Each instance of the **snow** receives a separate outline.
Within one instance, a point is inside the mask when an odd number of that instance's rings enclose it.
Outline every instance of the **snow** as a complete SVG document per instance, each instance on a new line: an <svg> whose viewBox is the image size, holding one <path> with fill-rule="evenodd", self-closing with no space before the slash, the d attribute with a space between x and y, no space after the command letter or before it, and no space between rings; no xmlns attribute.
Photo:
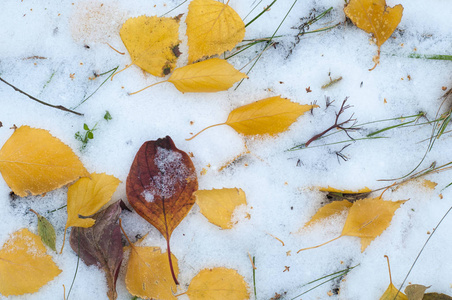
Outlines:
<svg viewBox="0 0 452 300"><path fill-rule="evenodd" d="M353 115L359 124L425 112L428 121L434 119L442 100L443 87L452 88L451 61L408 58L409 53L450 55L452 6L448 0L387 1L390 6L402 3L404 14L398 28L383 46L380 65L369 73L376 48L367 34L348 22L328 31L304 35L297 43L297 28L311 12L318 14L332 6L331 13L309 28L313 30L344 21L343 1L310 0L298 1L277 33L279 43L265 52L244 82L236 89L212 94L180 93L168 82L131 96L127 94L163 79L144 74L136 65L107 81L91 98L77 108L84 116L78 116L40 105L0 82L0 145L4 144L13 132L9 127L25 125L46 129L72 148L89 171L114 175L122 181L113 198L126 200L125 181L135 154L145 141L171 136L177 147L187 153L192 152L200 189L237 187L245 190L250 218L242 218L231 230L221 230L203 217L196 205L171 236L171 251L178 258L180 289L183 293L193 277L202 269L220 266L235 269L246 279L253 300L253 274L249 256L255 257L257 299L269 299L278 293L290 300L313 286L302 286L318 278L360 264L342 279L327 283L303 295L301 299L379 299L389 284L385 254L390 258L393 283L399 287L424 243L452 203L452 188L445 188L451 181L450 171L429 175L428 179L439 184L432 192L412 183L383 193L384 200L409 200L397 210L389 227L361 254L359 238L345 237L319 248L296 253L299 249L320 244L339 235L345 218L339 216L296 233L322 205L326 196L315 188L330 186L341 189L380 188L393 183L378 180L400 177L412 170L424 156L432 129L430 125L395 129L382 134L388 138L330 145L324 145L349 139L344 132L339 132L300 151L285 151L302 143L333 124L336 113L344 99L352 106L340 117L343 121ZM117 32L127 18L143 15L161 15L180 4L182 0L130 1L23 1L3 0L0 5L0 77L39 99L68 107L74 107L98 88L108 75L89 80L93 76L130 63L130 56L117 54L106 43L121 51L126 51ZM246 143L250 153L225 168L221 168L246 150L241 136L228 126L210 128L191 141L184 140L207 126L224 122L232 109L277 94L301 104L317 103L320 107L304 115L285 132L275 137L250 138ZM61 248L67 215L65 209L49 212L65 205L67 188L63 188L39 197L13 198L4 180L0 180L0 246L6 242L10 234L24 227L37 233L37 220L30 208L45 216L57 229L57 249ZM433 286L427 291L452 294L450 271L452 267L450 231L452 216L448 216L437 230L414 267L407 282ZM35 294L19 296L13 299L62 299L64 284L68 293L76 269L77 257L67 245L62 254L49 253L63 272ZM107 286L103 271L80 263L69 299L106 299ZM294 1L278 0L271 10L247 28L246 39L271 36ZM123 212L121 216L125 230L132 240L149 233L143 243L166 249L166 242L159 232L134 212ZM450 132L437 141L422 164L421 170L434 162L440 165L450 161ZM257 7L245 20L245 24L272 1L232 1L228 3L244 18L257 3ZM182 56L178 60L179 68L187 63L187 39L184 35L188 1L168 15L173 16L183 13L180 32ZM263 50L261 46L255 46L228 60L239 70ZM98 122L93 138L83 150L73 134L82 130L84 122L91 128ZM371 132L398 122L368 124L350 135L358 140ZM118 280L118 299L132 299L124 284L125 268L123 264ZM331 79L343 78L327 89L320 88ZM346 162L335 154L348 144L341 153L347 157ZM340 294L329 297L326 293L340 288ZM102 119L108 109L112 117L110 121ZM326 97L335 102L326 108Z"/></svg>

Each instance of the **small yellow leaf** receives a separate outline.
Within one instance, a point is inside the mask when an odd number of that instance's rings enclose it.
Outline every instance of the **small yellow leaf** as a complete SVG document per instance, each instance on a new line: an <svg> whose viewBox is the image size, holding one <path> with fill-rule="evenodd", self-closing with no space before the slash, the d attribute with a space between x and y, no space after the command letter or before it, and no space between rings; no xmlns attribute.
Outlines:
<svg viewBox="0 0 452 300"><path fill-rule="evenodd" d="M130 18L124 23L120 31L120 36L130 55L133 64L138 66L147 72L153 75L162 77L168 74L174 69L177 59L180 54L178 48L180 41L178 37L179 23L179 18L158 17L154 16L150 17L142 15L136 18Z"/></svg>
<svg viewBox="0 0 452 300"><path fill-rule="evenodd" d="M53 136L47 130L31 128L28 126L20 126L5 143L0 151L0 171L5 181L14 193L22 197L29 195L29 194L36 195L48 192L61 187L76 180L81 177L90 176L78 158L69 147Z"/></svg>
<svg viewBox="0 0 452 300"><path fill-rule="evenodd" d="M42 286L46 284L62 272L52 260L51 256L46 254L46 249L42 242L40 237L32 233L27 229L22 229L12 234L0 251L0 294L4 296L19 295L37 292Z"/></svg>
<svg viewBox="0 0 452 300"><path fill-rule="evenodd" d="M212 0L192 0L188 8L189 9L186 20L189 51L189 56L188 58L190 63L206 56L210 56L223 53L232 49L243 40L245 33L245 25L239 15L227 4Z"/></svg>
<svg viewBox="0 0 452 300"><path fill-rule="evenodd" d="M227 299L242 300L249 299L249 294L247 285L242 276L234 270L221 267L222 268L206 269L201 270L192 280L186 293L189 296L190 300L203 300L207 299L212 300L222 300Z"/></svg>
<svg viewBox="0 0 452 300"><path fill-rule="evenodd" d="M369 33L372 33L376 40L376 43L378 47L378 54L374 59L376 66L378 63L381 46L392 34L400 22L403 14L403 6L399 4L392 8L387 6L385 0L351 0L344 9L345 14L348 16L357 27Z"/></svg>
<svg viewBox="0 0 452 300"><path fill-rule="evenodd" d="M91 218L85 218L93 215L104 205L110 200L120 182L120 180L111 175L92 173L90 178L82 178L68 188L68 200L67 207L68 217L66 225L66 228L73 226L87 228L93 226L95 221ZM85 217L80 219L80 216Z"/></svg>
<svg viewBox="0 0 452 300"><path fill-rule="evenodd" d="M125 279L126 287L131 294L138 297L148 299L177 299L174 295L172 291L176 291L177 287L173 280L168 262L168 253L162 253L160 248L156 247L144 247L132 246ZM171 254L174 270L177 277L178 271L177 260L175 256Z"/></svg>
<svg viewBox="0 0 452 300"><path fill-rule="evenodd" d="M275 135L286 131L291 124L296 121L298 117L315 107L319 107L316 105L302 105L292 102L288 99L281 98L280 96L267 98L235 109L229 114L226 124L230 126L239 133L246 135L262 135L264 134Z"/></svg>
<svg viewBox="0 0 452 300"><path fill-rule="evenodd" d="M395 211L399 208L401 204L405 203L408 200L392 201L384 201L380 198L367 198L354 202L352 207L350 208L348 216L341 235L354 236L366 239L362 243L362 251L378 236L389 226Z"/></svg>
<svg viewBox="0 0 452 300"><path fill-rule="evenodd" d="M224 229L229 229L234 225L231 223L231 219L236 208L241 205L246 205L246 195L242 189L232 188L222 188L224 189L202 190L195 191L196 202L200 208L201 213L212 223Z"/></svg>
<svg viewBox="0 0 452 300"><path fill-rule="evenodd" d="M214 58L176 69L167 81L174 84L177 89L183 93L188 92L213 92L224 91L230 88L236 82L243 78L247 78L246 74L242 73L234 68L233 66L226 61L218 58Z"/></svg>
<svg viewBox="0 0 452 300"><path fill-rule="evenodd" d="M398 289L394 286L392 282L391 282L388 287L387 289L381 297L380 300L408 300L408 297L404 294L402 292L398 292ZM397 298L396 296L397 294Z"/></svg>
<svg viewBox="0 0 452 300"><path fill-rule="evenodd" d="M349 210L349 209L352 205L352 203L347 200L344 200L340 201L334 201L320 208L317 212L311 219L309 222L304 225L304 229L305 228L315 223L332 216L338 214L340 214Z"/></svg>
<svg viewBox="0 0 452 300"><path fill-rule="evenodd" d="M227 121L223 123L212 125L202 130L187 140L191 140L205 130L212 127L223 125L228 125L241 134L246 135L262 135L266 134L271 135L275 135L283 132L287 130L291 124L295 122L299 116L312 109L319 106L315 105L301 105L290 101L279 96L275 96L257 101L253 103L234 109L229 115Z"/></svg>

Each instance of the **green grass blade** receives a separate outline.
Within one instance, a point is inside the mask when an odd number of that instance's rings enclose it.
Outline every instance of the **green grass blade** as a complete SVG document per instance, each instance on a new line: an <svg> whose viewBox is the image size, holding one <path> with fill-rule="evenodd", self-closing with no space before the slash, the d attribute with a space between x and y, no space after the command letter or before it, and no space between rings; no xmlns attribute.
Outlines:
<svg viewBox="0 0 452 300"><path fill-rule="evenodd" d="M423 59L436 60L445 60L452 61L452 55L425 55L414 53L408 55L409 58Z"/></svg>

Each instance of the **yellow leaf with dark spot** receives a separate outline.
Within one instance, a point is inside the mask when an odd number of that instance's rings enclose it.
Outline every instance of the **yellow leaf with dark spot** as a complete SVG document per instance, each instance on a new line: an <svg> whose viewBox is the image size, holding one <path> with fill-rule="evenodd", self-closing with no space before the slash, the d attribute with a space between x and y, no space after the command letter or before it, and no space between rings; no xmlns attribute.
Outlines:
<svg viewBox="0 0 452 300"><path fill-rule="evenodd" d="M222 300L227 299L242 300L249 299L249 294L247 285L242 276L232 269L220 267L221 268L207 269L201 270L192 280L186 293L189 296L190 300L203 300L207 299L212 300Z"/></svg>
<svg viewBox="0 0 452 300"><path fill-rule="evenodd" d="M5 181L15 194L24 197L30 194L36 195L48 192L61 187L76 180L81 177L89 176L89 174L72 150L58 139L52 136L47 130L31 128L28 126L20 126L5 143L0 151L0 171Z"/></svg>
<svg viewBox="0 0 452 300"><path fill-rule="evenodd" d="M144 15L134 18L128 19L123 25L120 31L121 38L129 53L132 60L132 64L136 65L152 75L162 77L168 74L174 69L177 59L180 54L178 48L180 42L179 37L179 18L158 17L154 16L150 17Z"/></svg>
<svg viewBox="0 0 452 300"><path fill-rule="evenodd" d="M62 272L52 260L51 256L46 254L46 249L42 242L40 237L32 233L27 229L22 229L12 234L0 251L0 294L7 297L11 295L21 295L27 293L33 293L38 291L42 286L46 284Z"/></svg>
<svg viewBox="0 0 452 300"><path fill-rule="evenodd" d="M177 287L173 280L168 262L168 253L162 253L160 248L156 247L141 247L132 245L126 273L125 281L127 289L132 295L142 298L149 299L177 299L174 295L172 291L176 291ZM175 256L171 254L174 271L177 277L178 271L177 260Z"/></svg>
<svg viewBox="0 0 452 300"><path fill-rule="evenodd" d="M196 202L199 207L202 214L212 223L224 229L229 229L234 225L231 223L231 219L236 208L241 205L246 205L246 195L242 189L232 188L222 188L224 189L202 190L195 191Z"/></svg>
<svg viewBox="0 0 452 300"><path fill-rule="evenodd" d="M400 22L403 14L403 6L399 4L392 8L387 6L385 0L351 0L344 9L345 14L348 16L357 27L371 34L375 37L378 48L378 54L374 59L376 66L379 62L380 50L381 45L390 37Z"/></svg>
<svg viewBox="0 0 452 300"><path fill-rule="evenodd" d="M223 53L232 49L243 40L245 33L245 25L239 15L227 4L212 0L194 0L190 3L186 20L189 51L189 57L188 58L190 63L206 56L210 56Z"/></svg>

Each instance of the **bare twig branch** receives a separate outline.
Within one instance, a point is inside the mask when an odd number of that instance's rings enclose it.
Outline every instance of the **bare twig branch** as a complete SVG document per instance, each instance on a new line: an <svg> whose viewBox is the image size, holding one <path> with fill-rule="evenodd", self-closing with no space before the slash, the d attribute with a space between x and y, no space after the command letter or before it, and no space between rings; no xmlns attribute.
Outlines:
<svg viewBox="0 0 452 300"><path fill-rule="evenodd" d="M53 105L40 100L34 97L23 91L6 81L2 78L0 76L0 81L4 82L6 84L11 87L16 91L21 93L25 95L31 99L41 104L54 108L68 112L81 116L83 116L83 114L77 112L69 109L63 106L59 105Z"/></svg>
<svg viewBox="0 0 452 300"><path fill-rule="evenodd" d="M348 96L343 102L340 109L336 114L336 116L335 123L331 126L322 132L313 136L311 139L306 142L304 146L308 148L309 144L318 139L333 129L339 129L344 130L348 137L353 140L353 138L349 135L348 130L357 130L360 128L354 128L355 123L356 123L356 119L353 119L353 115L345 121L339 123L339 119L340 115L344 113L347 109L351 107L350 105L345 105L348 98ZM352 126L346 128L342 126L350 122L355 122Z"/></svg>

